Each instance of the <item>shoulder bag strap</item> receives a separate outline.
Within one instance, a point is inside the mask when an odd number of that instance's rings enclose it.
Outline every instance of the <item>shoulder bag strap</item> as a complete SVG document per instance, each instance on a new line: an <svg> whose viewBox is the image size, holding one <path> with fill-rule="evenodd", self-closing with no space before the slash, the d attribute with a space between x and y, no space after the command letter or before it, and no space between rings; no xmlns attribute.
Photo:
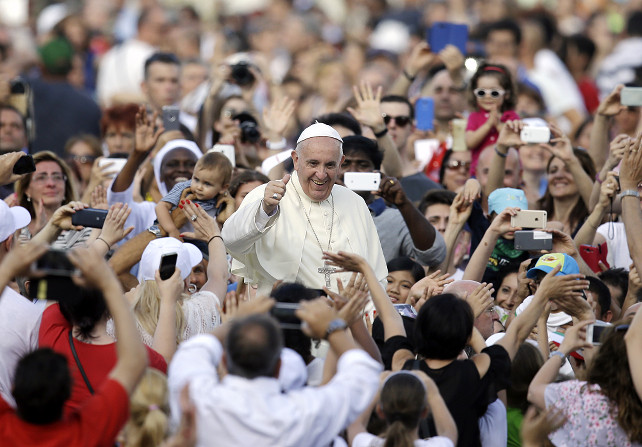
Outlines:
<svg viewBox="0 0 642 447"><path fill-rule="evenodd" d="M74 346L73 340L72 329L69 329L69 344L77 366L89 391L92 395L95 394L93 389L85 372L82 366Z"/></svg>

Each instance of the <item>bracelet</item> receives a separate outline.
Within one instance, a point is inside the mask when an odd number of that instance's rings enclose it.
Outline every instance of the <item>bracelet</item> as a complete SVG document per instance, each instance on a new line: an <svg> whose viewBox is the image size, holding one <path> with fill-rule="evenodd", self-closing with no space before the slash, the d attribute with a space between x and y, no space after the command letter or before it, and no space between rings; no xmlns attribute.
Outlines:
<svg viewBox="0 0 642 447"><path fill-rule="evenodd" d="M598 173L600 172L596 173L595 180L600 184L604 183L602 182L604 181L600 179L600 173Z"/></svg>
<svg viewBox="0 0 642 447"><path fill-rule="evenodd" d="M640 199L640 195L638 191L636 190L629 189L624 191L620 194L621 199L625 197L634 197L638 199L639 200Z"/></svg>
<svg viewBox="0 0 642 447"><path fill-rule="evenodd" d="M99 236L98 238L97 236L97 240L100 240L107 245L109 251L110 249L111 251L111 247L108 242L103 239L103 238Z"/></svg>
<svg viewBox="0 0 642 447"><path fill-rule="evenodd" d="M497 146L495 146L494 149L497 155L498 155L502 158L506 158L508 154L509 153L503 153L498 150Z"/></svg>
<svg viewBox="0 0 642 447"><path fill-rule="evenodd" d="M415 82L414 81L416 78L416 76L412 76L404 69L403 68L402 72L405 77L411 82Z"/></svg>
<svg viewBox="0 0 642 447"><path fill-rule="evenodd" d="M269 140L266 141L266 147L270 150L279 150L286 149L287 143L286 139L282 138L280 142L273 143Z"/></svg>
<svg viewBox="0 0 642 447"><path fill-rule="evenodd" d="M388 133L388 129L387 127L383 127L385 128L379 132L375 132L374 134L377 139L382 137L386 135Z"/></svg>
<svg viewBox="0 0 642 447"><path fill-rule="evenodd" d="M220 235L216 235L212 237L208 240L208 246L212 240L216 238L220 238L223 243L224 243L223 239Z"/></svg>
<svg viewBox="0 0 642 447"><path fill-rule="evenodd" d="M566 355L559 351L554 351L550 353L549 358L549 359L554 357L557 356L561 358L563 362L566 361L567 357Z"/></svg>

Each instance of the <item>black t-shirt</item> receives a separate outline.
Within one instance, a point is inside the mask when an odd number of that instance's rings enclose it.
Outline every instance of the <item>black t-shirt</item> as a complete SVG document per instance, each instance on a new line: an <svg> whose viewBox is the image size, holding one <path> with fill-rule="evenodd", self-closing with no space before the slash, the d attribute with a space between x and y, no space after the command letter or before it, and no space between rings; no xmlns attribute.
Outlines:
<svg viewBox="0 0 642 447"><path fill-rule="evenodd" d="M436 369L429 368L425 361L415 360L410 360L404 364L404 369L420 369L434 380L457 426L459 434L457 446L462 447L481 446L478 420L486 411L488 404L495 400L497 396L497 391L505 389L509 382L510 374L510 359L505 349L497 344L486 348L481 352L489 355L491 360L488 371L483 378L479 376L477 368L472 360L455 360L442 368ZM420 438L424 438L437 435L432 417L430 416L420 422L419 431ZM399 336L390 338L387 342L391 351L410 348L409 341L404 337Z"/></svg>

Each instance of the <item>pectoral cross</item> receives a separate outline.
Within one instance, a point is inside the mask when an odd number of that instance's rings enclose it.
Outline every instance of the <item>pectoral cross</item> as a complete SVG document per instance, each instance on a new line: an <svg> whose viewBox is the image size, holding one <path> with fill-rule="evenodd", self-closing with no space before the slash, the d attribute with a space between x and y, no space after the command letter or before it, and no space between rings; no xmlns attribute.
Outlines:
<svg viewBox="0 0 642 447"><path fill-rule="evenodd" d="M318 272L324 274L325 278L326 287L328 288L331 286L330 275L331 274L336 272L336 269L327 265L328 264L324 264L324 266L319 268L318 267Z"/></svg>

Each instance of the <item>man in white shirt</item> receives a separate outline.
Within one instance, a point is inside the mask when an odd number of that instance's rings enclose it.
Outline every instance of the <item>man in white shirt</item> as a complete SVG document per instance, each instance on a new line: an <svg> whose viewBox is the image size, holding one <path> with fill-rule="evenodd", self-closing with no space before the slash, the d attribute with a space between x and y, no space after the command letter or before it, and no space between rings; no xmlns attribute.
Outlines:
<svg viewBox="0 0 642 447"><path fill-rule="evenodd" d="M0 394L4 400L14 407L16 405L11 392L16 365L23 356L37 348L38 344L38 335L43 307L37 306L8 286L0 294L0 341ZM0 263L4 258L12 244L14 232L28 225L32 219L26 209L18 206L9 208L5 202L0 200Z"/></svg>
<svg viewBox="0 0 642 447"><path fill-rule="evenodd" d="M239 307L252 315L220 326L210 335L197 336L180 345L169 368L170 405L174 424L179 420L179 397L186 384L196 412L197 446L297 446L326 446L369 405L376 392L382 366L357 346L345 330L347 324L321 299L301 303L296 315L307 324L306 334L315 338L326 338L338 358L337 372L328 384L318 387L305 387L283 393L278 379L281 362L280 357L283 344L281 330L273 319L258 313L265 312L273 305L273 301L266 298L259 298ZM217 369L222 360L229 373L221 380L218 375Z"/></svg>
<svg viewBox="0 0 642 447"><path fill-rule="evenodd" d="M335 184L344 158L342 148L343 141L336 130L325 124L315 123L303 131L297 142L297 149L291 153L296 168L291 177L288 173L282 179L257 187L246 196L241 206L225 223L222 234L226 247L235 259L232 269L233 273L245 278L246 282L258 284L258 293L268 295L275 281L298 282L310 288L332 287L331 276L333 269L326 265L322 259L323 251L343 251L356 253L369 260L379 280L385 281L387 270L378 234L369 210L361 197L346 188ZM349 279L350 273L335 274L346 284Z"/></svg>

